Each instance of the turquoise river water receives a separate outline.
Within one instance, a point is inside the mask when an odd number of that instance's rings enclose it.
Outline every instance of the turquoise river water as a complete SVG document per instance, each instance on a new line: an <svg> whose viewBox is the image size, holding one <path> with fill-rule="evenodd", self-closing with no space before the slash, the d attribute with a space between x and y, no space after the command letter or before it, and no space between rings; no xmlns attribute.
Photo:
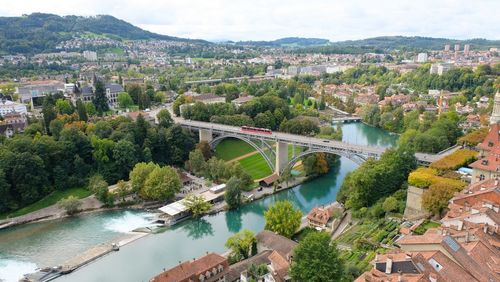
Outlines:
<svg viewBox="0 0 500 282"><path fill-rule="evenodd" d="M346 174L355 169L357 165L348 159L342 157L339 164L326 175L282 192L248 204L239 209L185 221L159 234L147 236L121 248L119 252L112 253L70 274L57 279L59 281L147 281L154 275L183 261L195 258L212 251L221 253L225 251L224 244L227 238L242 229L249 229L255 232L263 231L264 225L263 213L268 206L279 200L288 199L305 213L316 206L333 202ZM0 231L0 280L9 281L16 281L25 273L33 272L37 267L52 266L57 265L85 250L100 243L107 242L136 228L149 225L153 215L145 212L131 211L113 211L85 215L73 218L30 224ZM397 137L379 129L360 123L343 124L343 138L345 142L384 147L389 147L395 144Z"/></svg>

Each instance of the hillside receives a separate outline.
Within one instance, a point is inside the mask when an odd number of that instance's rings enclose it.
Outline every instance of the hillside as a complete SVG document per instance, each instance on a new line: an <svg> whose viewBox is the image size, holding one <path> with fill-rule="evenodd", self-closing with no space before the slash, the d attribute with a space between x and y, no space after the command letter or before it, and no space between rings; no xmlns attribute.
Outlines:
<svg viewBox="0 0 500 282"><path fill-rule="evenodd" d="M185 39L158 34L143 30L127 22L108 15L101 15L93 17L71 16L61 16L50 14L34 13L26 16L16 17L0 17L0 53L33 53L54 51L55 47L59 42L70 39L77 33L90 33L117 39L135 40L148 39L154 39L206 43L206 41Z"/></svg>
<svg viewBox="0 0 500 282"><path fill-rule="evenodd" d="M287 38L283 38L271 41L242 41L235 43L238 45L254 46L271 47L302 47L317 46L329 44L329 40L326 39L314 38L288 37Z"/></svg>
<svg viewBox="0 0 500 282"><path fill-rule="evenodd" d="M341 47L345 47L349 46L354 47L369 47L392 50L397 49L416 49L439 50L444 48L444 45L449 44L452 49L454 44L459 44L463 47L464 44L469 44L475 48L484 49L490 47L496 47L500 46L500 40L473 39L465 40L460 40L441 38L422 37L414 36L416 37L396 36L383 36L381 37L377 37L360 40L341 41L332 43L333 46Z"/></svg>

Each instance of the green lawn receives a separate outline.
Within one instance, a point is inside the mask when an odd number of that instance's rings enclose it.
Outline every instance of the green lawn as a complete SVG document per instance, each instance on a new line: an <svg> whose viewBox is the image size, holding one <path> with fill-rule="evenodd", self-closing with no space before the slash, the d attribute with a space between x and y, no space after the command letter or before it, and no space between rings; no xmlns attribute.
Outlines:
<svg viewBox="0 0 500 282"><path fill-rule="evenodd" d="M259 154L255 154L253 155L248 157L240 160L238 161L241 165L242 167L254 180L257 179L263 178L272 174L272 171L263 157Z"/></svg>
<svg viewBox="0 0 500 282"><path fill-rule="evenodd" d="M245 154L255 151L253 147L247 143L241 140L233 138L226 138L219 143L216 148L215 155L218 158L227 161L231 160Z"/></svg>
<svg viewBox="0 0 500 282"><path fill-rule="evenodd" d="M57 203L61 199L66 198L69 196L74 196L80 199L90 196L93 193L83 188L72 188L62 191L55 191L49 195L42 199L32 204L13 212L9 213L0 214L0 219L4 219L8 217L15 217L27 214L52 205Z"/></svg>
<svg viewBox="0 0 500 282"><path fill-rule="evenodd" d="M436 228L440 226L440 223L428 220L426 220L419 226L414 230L414 234L419 235L423 235L428 229L432 228Z"/></svg>
<svg viewBox="0 0 500 282"><path fill-rule="evenodd" d="M227 138L220 142L216 149L215 156L220 159L227 161L234 159L241 156L256 151L253 147L241 140L232 138ZM246 158L245 158L238 161L246 172L250 174L253 179L258 179L263 178L273 173L272 172L265 160L260 154L255 154ZM292 157L292 145L288 145L288 158L291 159ZM295 155L299 154L302 149L303 148L297 147L295 149Z"/></svg>

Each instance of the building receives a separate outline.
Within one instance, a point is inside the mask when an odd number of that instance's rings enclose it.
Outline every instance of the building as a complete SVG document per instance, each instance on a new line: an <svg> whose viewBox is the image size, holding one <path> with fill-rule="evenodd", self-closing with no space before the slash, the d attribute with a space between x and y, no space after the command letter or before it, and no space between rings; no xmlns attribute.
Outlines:
<svg viewBox="0 0 500 282"><path fill-rule="evenodd" d="M245 104L251 101L254 97L255 96L249 95L247 96L241 96L236 99L232 100L231 103L233 103L237 108L244 104Z"/></svg>
<svg viewBox="0 0 500 282"><path fill-rule="evenodd" d="M367 93L360 93L354 98L354 102L357 104L364 105L369 105L378 103L379 97L378 95Z"/></svg>
<svg viewBox="0 0 500 282"><path fill-rule="evenodd" d="M465 44L464 47L464 54L467 55L469 54L470 50L470 44Z"/></svg>
<svg viewBox="0 0 500 282"><path fill-rule="evenodd" d="M464 232L469 232L476 228L482 229L480 230L491 235L500 235L500 185L498 179L489 179L477 182L471 185L464 190L453 197L449 202L447 214L440 220L443 227L454 230L453 233ZM500 238L496 245L500 245Z"/></svg>
<svg viewBox="0 0 500 282"><path fill-rule="evenodd" d="M110 107L115 107L118 103L118 99L117 101L118 94L124 91L122 85L115 83L107 83L109 84L105 84L106 98L107 96L108 103Z"/></svg>
<svg viewBox="0 0 500 282"><path fill-rule="evenodd" d="M239 281L244 282L254 281L273 282L284 282L291 281L291 278L288 273L293 256L292 253L297 244L296 242L287 238L270 231L264 230L256 235L257 245L257 254L249 258L232 265L231 265L228 273L226 277L227 282ZM267 269L267 273L259 274L252 271L252 265L257 266L265 266Z"/></svg>
<svg viewBox="0 0 500 282"><path fill-rule="evenodd" d="M0 120L0 135L4 135L8 138L12 137L16 132L22 132L27 127L28 123L26 118L25 115L18 113L8 113L4 115L2 115L3 119L4 120Z"/></svg>
<svg viewBox="0 0 500 282"><path fill-rule="evenodd" d="M0 116L4 116L11 113L16 113L24 115L27 113L27 109L26 105L19 103L14 102L7 100L2 100L4 99L0 100Z"/></svg>
<svg viewBox="0 0 500 282"><path fill-rule="evenodd" d="M215 253L209 253L206 255L192 261L186 261L150 279L150 282L222 282L226 281L226 277L229 267L228 260L224 257Z"/></svg>
<svg viewBox="0 0 500 282"><path fill-rule="evenodd" d="M500 123L500 93L498 90L494 98L494 104L492 112L490 119L490 124L495 124Z"/></svg>
<svg viewBox="0 0 500 282"><path fill-rule="evenodd" d="M190 95L193 97L193 101L198 102L200 102L206 104L221 103L225 103L225 97L216 95L212 93L208 93L204 94Z"/></svg>
<svg viewBox="0 0 500 282"><path fill-rule="evenodd" d="M419 53L417 56L417 62L419 63L423 63L427 62L428 58L428 54L426 53Z"/></svg>
<svg viewBox="0 0 500 282"><path fill-rule="evenodd" d="M456 52L460 51L460 44L455 44L454 47L454 51Z"/></svg>
<svg viewBox="0 0 500 282"><path fill-rule="evenodd" d="M83 52L83 56L86 60L91 61L97 61L97 53L94 51L90 51L86 50L84 51Z"/></svg>
<svg viewBox="0 0 500 282"><path fill-rule="evenodd" d="M441 75L452 69L452 65L448 63L435 63L437 64L432 64L430 68L430 73L432 74L436 74Z"/></svg>
<svg viewBox="0 0 500 282"><path fill-rule="evenodd" d="M395 106L399 106L404 104L410 102L411 98L409 95L399 94L395 95L389 96L384 97L384 100L381 101L377 104L381 107L385 106L391 104L389 105Z"/></svg>
<svg viewBox="0 0 500 282"><path fill-rule="evenodd" d="M444 51L447 52L451 51L450 50L450 45L448 44L447 43L444 47Z"/></svg>
<svg viewBox="0 0 500 282"><path fill-rule="evenodd" d="M37 98L45 96L49 94L54 94L62 92L65 90L64 83L56 80L40 80L36 81L32 81L16 88L16 92L19 96L22 103L30 103L32 98Z"/></svg>

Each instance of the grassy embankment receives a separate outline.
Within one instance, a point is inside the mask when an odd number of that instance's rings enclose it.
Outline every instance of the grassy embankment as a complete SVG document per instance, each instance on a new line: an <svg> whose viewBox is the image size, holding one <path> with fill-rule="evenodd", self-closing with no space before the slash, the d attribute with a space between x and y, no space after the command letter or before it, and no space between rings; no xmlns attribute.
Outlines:
<svg viewBox="0 0 500 282"><path fill-rule="evenodd" d="M50 206L56 204L60 199L66 198L70 196L74 196L80 199L90 196L93 193L84 188L73 188L62 191L55 191L48 195L42 199L32 204L22 208L13 212L0 214L0 219L4 219L10 217L10 218L19 216L27 214Z"/></svg>

